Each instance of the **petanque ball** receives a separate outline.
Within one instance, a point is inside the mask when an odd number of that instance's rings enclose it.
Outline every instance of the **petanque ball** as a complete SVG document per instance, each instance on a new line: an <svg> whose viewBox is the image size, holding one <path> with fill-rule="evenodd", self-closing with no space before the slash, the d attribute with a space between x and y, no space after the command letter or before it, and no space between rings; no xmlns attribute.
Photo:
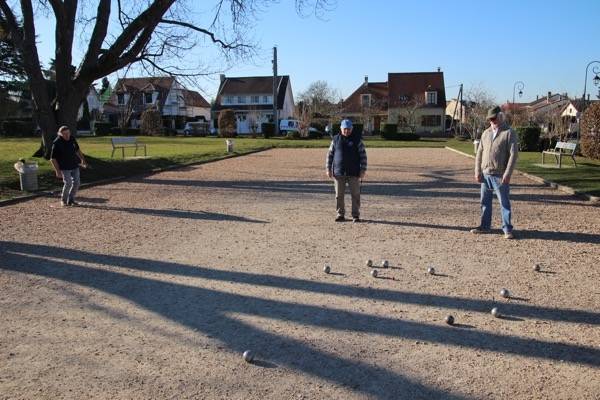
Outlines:
<svg viewBox="0 0 600 400"><path fill-rule="evenodd" d="M388 268L389 266L389 262L386 260L382 260L381 265L384 268Z"/></svg>
<svg viewBox="0 0 600 400"><path fill-rule="evenodd" d="M535 272L539 272L541 269L541 268L540 264L536 263L535 265L534 263L534 268L533 268Z"/></svg>
<svg viewBox="0 0 600 400"><path fill-rule="evenodd" d="M454 324L454 317L452 315L448 315L447 317L446 315L445 321L447 324L452 325Z"/></svg>
<svg viewBox="0 0 600 400"><path fill-rule="evenodd" d="M243 358L245 361L250 363L251 362L254 360L254 353L250 350L245 350L243 354Z"/></svg>
<svg viewBox="0 0 600 400"><path fill-rule="evenodd" d="M499 308L494 307L493 309L492 307L491 313L494 317L499 318L501 315L498 309Z"/></svg>
<svg viewBox="0 0 600 400"><path fill-rule="evenodd" d="M435 275L435 268L433 267L429 267L427 271L430 275Z"/></svg>
<svg viewBox="0 0 600 400"><path fill-rule="evenodd" d="M372 277L376 278L378 275L378 271L374 269L371 272Z"/></svg>
<svg viewBox="0 0 600 400"><path fill-rule="evenodd" d="M329 274L331 270L330 266L329 265L325 265L324 269L323 269L326 274Z"/></svg>
<svg viewBox="0 0 600 400"><path fill-rule="evenodd" d="M510 291L509 293L508 289L503 288L502 290L501 288L500 295L505 298L509 298L510 296Z"/></svg>
<svg viewBox="0 0 600 400"><path fill-rule="evenodd" d="M367 267L372 267L373 263L374 262L370 259L369 258L366 262Z"/></svg>

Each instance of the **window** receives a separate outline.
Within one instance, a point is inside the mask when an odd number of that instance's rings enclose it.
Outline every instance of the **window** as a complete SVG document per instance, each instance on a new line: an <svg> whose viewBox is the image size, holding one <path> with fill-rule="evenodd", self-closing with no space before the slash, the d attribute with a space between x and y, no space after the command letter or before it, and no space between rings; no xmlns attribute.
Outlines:
<svg viewBox="0 0 600 400"><path fill-rule="evenodd" d="M237 99L238 104L245 104L246 102L246 97L244 96L238 96Z"/></svg>
<svg viewBox="0 0 600 400"><path fill-rule="evenodd" d="M260 96L256 95L252 95L251 98L251 103L256 104L258 104L260 101Z"/></svg>
<svg viewBox="0 0 600 400"><path fill-rule="evenodd" d="M117 103L120 105L124 105L125 103L125 95L123 93L119 93L118 95L117 93Z"/></svg>
<svg viewBox="0 0 600 400"><path fill-rule="evenodd" d="M233 96L225 96L224 99L223 103L226 104L232 104L233 102Z"/></svg>
<svg viewBox="0 0 600 400"><path fill-rule="evenodd" d="M153 101L153 94L151 92L148 92L144 93L144 103L147 104L151 104Z"/></svg>
<svg viewBox="0 0 600 400"><path fill-rule="evenodd" d="M370 107L371 103L371 95L369 94L362 94L361 97L361 106L364 107Z"/></svg>
<svg viewBox="0 0 600 400"><path fill-rule="evenodd" d="M265 96L267 95L263 96L263 103L268 104L270 104L271 103L270 96Z"/></svg>
<svg viewBox="0 0 600 400"><path fill-rule="evenodd" d="M400 101L403 102L408 102L409 100L409 96L405 95L400 95L399 98Z"/></svg>
<svg viewBox="0 0 600 400"><path fill-rule="evenodd" d="M421 126L426 127L439 127L441 124L441 116L439 115L423 115L422 117Z"/></svg>
<svg viewBox="0 0 600 400"><path fill-rule="evenodd" d="M429 104L437 104L437 92L435 91L427 91L426 93L425 91L426 97L426 103Z"/></svg>

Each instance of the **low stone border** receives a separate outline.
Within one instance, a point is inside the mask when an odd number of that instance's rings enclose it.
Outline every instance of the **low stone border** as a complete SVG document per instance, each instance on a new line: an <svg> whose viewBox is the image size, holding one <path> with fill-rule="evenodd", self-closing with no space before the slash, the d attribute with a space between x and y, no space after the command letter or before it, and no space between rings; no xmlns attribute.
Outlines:
<svg viewBox="0 0 600 400"><path fill-rule="evenodd" d="M274 147L268 147L263 149L253 150L248 152L229 154L216 158L207 160L191 162L182 164L168 166L163 168L155 168L150 171L141 173L136 175L126 176L121 176L109 178L81 184L80 189L82 189L111 183L140 176L147 176L161 172L185 167L195 165L199 165L219 161L230 158L238 157L256 153L272 149ZM60 192L60 190L52 190L50 191L42 191L12 198L4 200L0 200L0 207L31 200L39 197L52 196Z"/></svg>
<svg viewBox="0 0 600 400"><path fill-rule="evenodd" d="M585 199L591 203L596 204L600 203L600 197L589 195L589 194L580 192L568 186L562 185L528 173L523 172L519 170L514 170L529 179L554 189L557 189L563 192ZM467 157L474 159L475 156L468 154L456 149L446 146L445 145L445 149L449 150Z"/></svg>

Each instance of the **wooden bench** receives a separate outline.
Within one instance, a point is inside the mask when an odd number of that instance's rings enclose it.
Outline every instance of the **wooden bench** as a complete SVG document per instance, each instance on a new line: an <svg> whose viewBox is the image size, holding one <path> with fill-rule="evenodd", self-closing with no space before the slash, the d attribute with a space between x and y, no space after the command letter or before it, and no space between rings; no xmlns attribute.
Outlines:
<svg viewBox="0 0 600 400"><path fill-rule="evenodd" d="M123 159L125 156L125 148L135 148L134 155L137 155L138 148L144 148L144 156L148 155L147 154L146 149L146 144L140 143L138 142L136 137L115 137L111 139L112 149L111 158L113 157L116 150L121 148Z"/></svg>
<svg viewBox="0 0 600 400"><path fill-rule="evenodd" d="M546 150L542 152L542 164L544 164L544 155L547 154L554 155L554 156L560 169L562 165L562 157L566 156L570 157L573 161L576 168L577 166L575 156L577 146L577 142L562 142L560 141L556 143L554 150Z"/></svg>

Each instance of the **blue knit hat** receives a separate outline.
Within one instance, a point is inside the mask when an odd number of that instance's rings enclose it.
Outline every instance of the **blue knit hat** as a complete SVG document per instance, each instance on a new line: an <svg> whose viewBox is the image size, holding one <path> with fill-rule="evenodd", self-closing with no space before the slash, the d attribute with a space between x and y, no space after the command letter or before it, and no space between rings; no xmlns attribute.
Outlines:
<svg viewBox="0 0 600 400"><path fill-rule="evenodd" d="M344 128L352 129L352 123L349 119L345 119L341 121L341 129L346 129Z"/></svg>

